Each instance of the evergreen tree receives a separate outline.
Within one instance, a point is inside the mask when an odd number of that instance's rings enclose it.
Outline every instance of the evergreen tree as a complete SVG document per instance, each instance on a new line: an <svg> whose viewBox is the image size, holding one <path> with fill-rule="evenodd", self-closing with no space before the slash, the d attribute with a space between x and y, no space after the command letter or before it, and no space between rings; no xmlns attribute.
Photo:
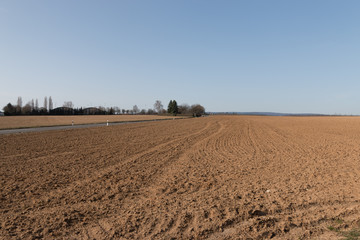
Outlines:
<svg viewBox="0 0 360 240"><path fill-rule="evenodd" d="M170 114L176 115L178 112L178 106L176 101L174 100L170 100L169 105L168 103L168 108L167 112Z"/></svg>
<svg viewBox="0 0 360 240"><path fill-rule="evenodd" d="M173 110L173 102L171 99L170 102L169 101L167 112L171 114Z"/></svg>
<svg viewBox="0 0 360 240"><path fill-rule="evenodd" d="M172 114L175 115L179 114L178 113L178 106L176 100L173 100L173 110Z"/></svg>

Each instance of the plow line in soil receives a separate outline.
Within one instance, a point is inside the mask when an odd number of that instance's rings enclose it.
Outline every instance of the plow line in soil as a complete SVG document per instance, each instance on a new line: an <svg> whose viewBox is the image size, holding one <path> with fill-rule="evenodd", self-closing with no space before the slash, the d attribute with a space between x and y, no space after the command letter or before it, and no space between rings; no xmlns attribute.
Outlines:
<svg viewBox="0 0 360 240"><path fill-rule="evenodd" d="M304 239L308 238L339 239L347 232L359 228L360 192L360 120L356 118L247 117L217 116L207 118L143 123L96 128L76 129L72 131L54 131L0 136L0 178L1 184L0 201L0 235L3 239L34 238L61 239L225 239Z"/></svg>

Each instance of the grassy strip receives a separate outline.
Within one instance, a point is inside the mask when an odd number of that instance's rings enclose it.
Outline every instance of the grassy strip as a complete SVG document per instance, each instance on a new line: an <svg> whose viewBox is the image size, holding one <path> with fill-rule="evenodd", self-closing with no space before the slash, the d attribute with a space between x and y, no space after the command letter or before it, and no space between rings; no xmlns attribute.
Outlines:
<svg viewBox="0 0 360 240"><path fill-rule="evenodd" d="M153 119L138 120L118 121L109 121L109 125L111 123L129 123L144 122L157 121L170 120L174 120L191 118L193 117L185 117L179 118L179 117L177 118L171 118ZM72 126L72 124L68 124L64 125L62 124L56 125L56 124L54 125L46 125L32 126L26 127L8 128L0 128L0 132L2 130L10 130L25 129L40 128L51 127L55 127ZM74 122L74 126L90 125L107 124L107 122L95 122L91 123L87 123L75 124Z"/></svg>

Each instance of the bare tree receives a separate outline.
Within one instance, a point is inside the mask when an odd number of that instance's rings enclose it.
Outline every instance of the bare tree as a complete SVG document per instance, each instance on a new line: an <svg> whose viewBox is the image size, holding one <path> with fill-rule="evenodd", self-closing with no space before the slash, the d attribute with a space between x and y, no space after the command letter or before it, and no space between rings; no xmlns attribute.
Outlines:
<svg viewBox="0 0 360 240"><path fill-rule="evenodd" d="M109 107L111 108L107 108L107 114L112 115L116 112L114 111L113 107Z"/></svg>
<svg viewBox="0 0 360 240"><path fill-rule="evenodd" d="M72 102L73 101L65 101L63 105L63 107L73 108L74 106ZM98 108L104 111L107 109L103 108L100 108L100 107Z"/></svg>
<svg viewBox="0 0 360 240"><path fill-rule="evenodd" d="M134 105L133 108L133 112L134 114L138 114L140 111L137 105Z"/></svg>
<svg viewBox="0 0 360 240"><path fill-rule="evenodd" d="M53 103L51 95L49 98L49 111L53 109Z"/></svg>
<svg viewBox="0 0 360 240"><path fill-rule="evenodd" d="M48 100L46 96L45 95L44 102L44 106L43 104L44 109L46 109L47 111L48 107Z"/></svg>
<svg viewBox="0 0 360 240"><path fill-rule="evenodd" d="M39 108L38 99L36 99L35 104L35 109L37 112Z"/></svg>
<svg viewBox="0 0 360 240"><path fill-rule="evenodd" d="M106 112L106 108L102 106L99 106L98 109L99 109L103 112Z"/></svg>
<svg viewBox="0 0 360 240"><path fill-rule="evenodd" d="M115 114L120 114L121 113L121 109L118 107L114 107Z"/></svg>
<svg viewBox="0 0 360 240"><path fill-rule="evenodd" d="M7 116L15 115L16 114L16 110L15 106L14 106L10 103L9 103L2 109L4 110L4 114Z"/></svg>
<svg viewBox="0 0 360 240"><path fill-rule="evenodd" d="M188 114L192 113L190 111L190 106L187 104L183 104L179 106L178 109L179 113L182 114Z"/></svg>
<svg viewBox="0 0 360 240"><path fill-rule="evenodd" d="M32 98L31 103L31 110L33 111L35 108L34 98L33 100Z"/></svg>
<svg viewBox="0 0 360 240"><path fill-rule="evenodd" d="M191 111L194 117L199 117L205 114L205 108L199 104L195 104L191 106Z"/></svg>
<svg viewBox="0 0 360 240"><path fill-rule="evenodd" d="M152 109L148 109L147 112L147 114L151 115L154 114L154 110Z"/></svg>
<svg viewBox="0 0 360 240"><path fill-rule="evenodd" d="M154 108L159 114L162 113L163 107L163 106L160 100L156 100L156 102L154 104Z"/></svg>
<svg viewBox="0 0 360 240"><path fill-rule="evenodd" d="M22 97L19 96L17 102L17 106L21 108L22 108Z"/></svg>
<svg viewBox="0 0 360 240"><path fill-rule="evenodd" d="M29 115L31 112L31 102L28 102L22 109L22 114L27 115Z"/></svg>

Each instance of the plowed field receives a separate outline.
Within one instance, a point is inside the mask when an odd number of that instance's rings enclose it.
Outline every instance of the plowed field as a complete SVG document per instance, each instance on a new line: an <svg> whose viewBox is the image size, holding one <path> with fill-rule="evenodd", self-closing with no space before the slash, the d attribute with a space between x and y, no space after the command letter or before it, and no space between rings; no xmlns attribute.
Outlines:
<svg viewBox="0 0 360 240"><path fill-rule="evenodd" d="M356 233L360 216L360 117L273 117L215 116L205 118L143 123L83 129L7 135L0 136L0 238L5 239L175 239L309 239L339 239L351 230Z"/></svg>

